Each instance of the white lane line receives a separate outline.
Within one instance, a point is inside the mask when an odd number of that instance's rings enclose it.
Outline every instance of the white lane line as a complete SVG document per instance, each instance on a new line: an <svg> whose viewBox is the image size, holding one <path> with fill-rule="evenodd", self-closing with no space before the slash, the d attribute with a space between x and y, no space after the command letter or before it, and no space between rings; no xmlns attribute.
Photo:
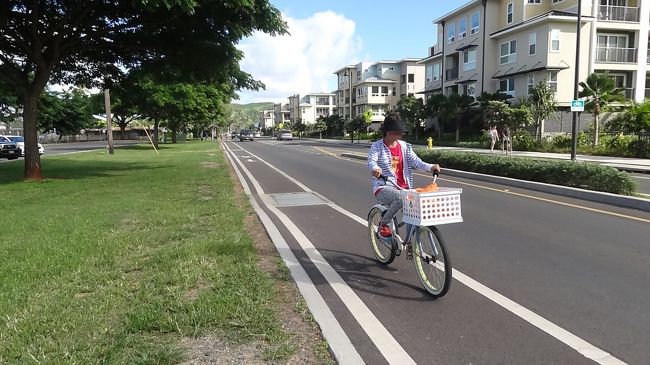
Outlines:
<svg viewBox="0 0 650 365"><path fill-rule="evenodd" d="M307 305L319 326L333 353L339 364L364 364L363 360L340 325L302 266L297 259L275 225L263 209L258 204L240 170L233 160L230 153L225 153L230 161L253 207L260 218L277 250L288 268L297 286Z"/></svg>
<svg viewBox="0 0 650 365"><path fill-rule="evenodd" d="M270 197L263 190L257 181L241 162L237 161L254 186L265 206L279 218L290 232L338 296L387 361L391 364L416 364L415 362L366 305L321 255L312 243L286 215L274 206ZM299 186L304 187L302 183L296 182ZM269 162L263 161L267 166ZM251 153L252 156L260 158Z"/></svg>
<svg viewBox="0 0 650 365"><path fill-rule="evenodd" d="M534 326L554 337L566 345L572 348L585 357L590 359L600 364L626 364L623 361L600 349L568 331L537 314L531 311L464 274L454 267L453 272L453 278ZM256 158L302 188L319 195L298 181L274 166L257 156L251 153ZM368 225L366 220L358 216L333 203L328 204L336 210L344 214L364 226ZM324 199L331 202L331 200L323 196Z"/></svg>

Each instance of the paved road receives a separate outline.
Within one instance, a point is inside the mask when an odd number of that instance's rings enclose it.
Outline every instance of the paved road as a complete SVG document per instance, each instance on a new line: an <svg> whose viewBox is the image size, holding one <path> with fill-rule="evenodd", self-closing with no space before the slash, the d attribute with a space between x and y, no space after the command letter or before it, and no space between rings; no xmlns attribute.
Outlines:
<svg viewBox="0 0 650 365"><path fill-rule="evenodd" d="M601 356L600 362L618 360L632 364L647 364L650 357L650 244L650 214L637 211L459 178L443 178L440 184L463 188L463 223L442 226L454 264L454 281L448 296L432 301L420 287L411 262L400 256L389 268L378 265L372 258L363 221L374 200L370 195L370 177L363 162L341 158L341 150L364 147L324 144L314 141L277 142L271 139L252 142L226 142L227 148L252 175L246 178L258 202L276 225L363 360L373 364L414 362L420 364L500 363L525 364L535 363L586 364ZM282 193L304 192L306 187L326 199L327 204L288 206L267 203ZM335 277L322 268L331 266L343 282L329 284ZM416 184L425 185L430 177L416 175ZM316 254L321 254L325 262L320 262Z"/></svg>
<svg viewBox="0 0 650 365"><path fill-rule="evenodd" d="M45 152L42 156L42 158L46 158L49 156L95 150L100 149L105 149L107 145L105 141L98 141L94 142L65 143L43 144ZM144 141L126 140L117 140L113 143L115 147L126 146L135 144L144 143ZM8 162L10 160L2 159L0 163ZM22 158L18 159L22 161Z"/></svg>
<svg viewBox="0 0 650 365"><path fill-rule="evenodd" d="M638 183L638 187L637 191L642 194L646 195L650 198L650 174L644 174L634 173L632 174L631 174L637 182Z"/></svg>

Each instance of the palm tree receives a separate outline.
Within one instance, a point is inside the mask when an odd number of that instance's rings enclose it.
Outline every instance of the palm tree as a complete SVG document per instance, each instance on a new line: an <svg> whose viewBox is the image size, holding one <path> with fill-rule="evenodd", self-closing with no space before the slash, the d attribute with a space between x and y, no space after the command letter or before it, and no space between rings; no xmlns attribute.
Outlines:
<svg viewBox="0 0 650 365"><path fill-rule="evenodd" d="M622 89L616 88L614 79L610 77L607 73L601 74L593 73L588 76L587 81L578 83L582 88L578 96L587 98L586 109L591 111L594 117L594 126L595 126L593 142L594 147L598 145L599 129L599 115L610 108L612 103L623 101Z"/></svg>
<svg viewBox="0 0 650 365"><path fill-rule="evenodd" d="M467 95L453 94L449 96L447 101L448 105L449 116L456 120L456 143L459 142L461 122L467 120L469 116L472 105L474 103L474 99Z"/></svg>
<svg viewBox="0 0 650 365"><path fill-rule="evenodd" d="M441 141L442 137L443 121L441 116L441 112L447 100L446 96L442 94L433 94L427 98L426 104L424 106L424 119L430 118L431 119L436 119L438 123L438 129L437 127L438 135L438 140Z"/></svg>
<svg viewBox="0 0 650 365"><path fill-rule="evenodd" d="M543 128L545 120L554 115L557 109L557 102L555 99L555 93L551 89L547 81L546 80L542 80L530 89L530 94L528 98L528 107L531 113L533 122L536 128L536 137L541 140L543 132Z"/></svg>

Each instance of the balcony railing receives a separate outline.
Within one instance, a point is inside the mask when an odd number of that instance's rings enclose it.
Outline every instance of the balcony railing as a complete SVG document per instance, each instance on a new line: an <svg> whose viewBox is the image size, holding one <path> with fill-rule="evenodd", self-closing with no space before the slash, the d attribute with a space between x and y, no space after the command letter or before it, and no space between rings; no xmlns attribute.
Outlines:
<svg viewBox="0 0 650 365"><path fill-rule="evenodd" d="M613 6L602 5L598 7L598 20L614 21L635 22L639 22L638 12L638 8L634 7Z"/></svg>
<svg viewBox="0 0 650 365"><path fill-rule="evenodd" d="M459 70L457 69L447 69L445 73L446 77L445 80L454 80L458 78L459 74Z"/></svg>
<svg viewBox="0 0 650 365"><path fill-rule="evenodd" d="M597 47L596 52L596 62L605 63L635 63L637 58L636 57L637 48L617 48L601 47Z"/></svg>

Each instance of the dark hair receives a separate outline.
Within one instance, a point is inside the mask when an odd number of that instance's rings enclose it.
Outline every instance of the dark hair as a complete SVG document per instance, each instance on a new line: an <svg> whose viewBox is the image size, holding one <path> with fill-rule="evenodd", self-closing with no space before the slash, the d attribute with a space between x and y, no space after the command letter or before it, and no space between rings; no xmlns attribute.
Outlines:
<svg viewBox="0 0 650 365"><path fill-rule="evenodd" d="M381 128L383 138L386 137L388 131L404 131L404 123L401 118L399 112L390 112L385 118Z"/></svg>

